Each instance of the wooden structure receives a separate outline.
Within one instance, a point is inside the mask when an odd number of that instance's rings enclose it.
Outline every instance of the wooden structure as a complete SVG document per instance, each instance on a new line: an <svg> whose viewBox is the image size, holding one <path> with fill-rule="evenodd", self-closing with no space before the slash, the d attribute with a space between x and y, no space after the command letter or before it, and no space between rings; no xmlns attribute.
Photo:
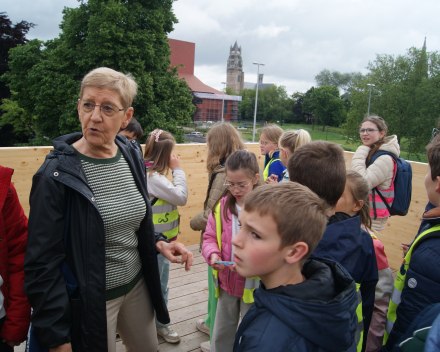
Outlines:
<svg viewBox="0 0 440 352"><path fill-rule="evenodd" d="M189 192L188 204L184 207L179 207L181 218L181 232L178 240L186 245L199 244L200 233L192 231L189 225L190 219L199 212L202 211L208 183L208 175L206 169L206 163L207 149L206 144L184 144L177 145L174 153L180 156L182 168L186 174ZM426 163L411 162L413 170L413 186L412 201L409 213L406 217L392 217L388 222L386 229L377 235L383 243L392 269L397 269L402 264L400 242L411 242L416 234L424 208L428 201L424 187L424 178L426 174ZM0 165L12 168L15 170L12 180L18 192L19 199L27 215L29 212L29 196L33 176L43 162L47 153L53 148L50 147L18 147L14 148L0 148ZM265 159L260 154L258 143L247 143L248 150L256 154L262 167ZM345 152L347 168L350 168L350 164L353 153ZM311 177L315 176L311 169Z"/></svg>

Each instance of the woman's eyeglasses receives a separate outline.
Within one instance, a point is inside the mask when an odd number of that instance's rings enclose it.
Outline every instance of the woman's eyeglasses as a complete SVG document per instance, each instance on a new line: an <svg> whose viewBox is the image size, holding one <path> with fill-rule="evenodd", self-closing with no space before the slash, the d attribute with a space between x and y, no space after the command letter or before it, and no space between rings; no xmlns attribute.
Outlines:
<svg viewBox="0 0 440 352"><path fill-rule="evenodd" d="M77 102L81 110L82 111L86 113L92 113L96 106L100 107L100 111L105 115L109 117L113 117L114 116L119 112L128 109L128 107L126 108L121 109L116 106L109 104L104 104L98 105L92 102L82 100L78 100Z"/></svg>
<svg viewBox="0 0 440 352"><path fill-rule="evenodd" d="M362 134L366 133L367 134L373 133L375 131L379 131L378 129L368 128L366 129L359 129L359 133Z"/></svg>

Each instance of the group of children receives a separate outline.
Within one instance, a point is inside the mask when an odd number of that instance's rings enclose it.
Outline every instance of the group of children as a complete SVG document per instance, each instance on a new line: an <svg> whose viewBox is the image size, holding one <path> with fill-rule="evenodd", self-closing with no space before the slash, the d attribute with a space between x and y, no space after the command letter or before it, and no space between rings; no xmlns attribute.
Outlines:
<svg viewBox="0 0 440 352"><path fill-rule="evenodd" d="M335 144L321 141L312 142L306 130L284 131L276 125L266 126L260 134L260 149L265 158L264 172L259 166L255 154L247 151L237 131L231 124L214 125L207 136L209 185L203 211L191 219L191 229L202 232L201 251L208 264L209 290L207 319L197 321L197 328L211 336L210 341L201 345L202 351L264 351L268 350L333 351L390 351L406 331L411 320L399 321L399 314L414 317L415 309L402 299L395 324L397 301L391 315L386 316L393 287L393 280L383 246L371 230L369 185L361 175L346 168L343 150ZM157 230L174 240L178 232L177 206L186 205L188 194L185 177L178 158L172 155L175 142L171 133L156 129L148 136L144 156L148 172L148 189L153 207L153 221ZM435 139L428 148L428 172L425 182L429 200L435 207L440 205L440 139ZM159 259L163 295L167 301L169 266L164 257ZM181 339L171 326L157 326L159 335L174 343ZM425 228L435 227L440 217L437 207L424 214ZM432 268L423 268L417 273L420 287L427 276L440 286L440 280L427 272ZM437 238L431 234L418 248L417 255ZM402 274L402 297L407 290L406 269ZM408 260L417 261L417 256L410 257L415 247L409 245ZM165 176L170 168L174 177L171 183ZM415 290L416 284L408 296L413 305ZM387 344L382 347L385 327Z"/></svg>

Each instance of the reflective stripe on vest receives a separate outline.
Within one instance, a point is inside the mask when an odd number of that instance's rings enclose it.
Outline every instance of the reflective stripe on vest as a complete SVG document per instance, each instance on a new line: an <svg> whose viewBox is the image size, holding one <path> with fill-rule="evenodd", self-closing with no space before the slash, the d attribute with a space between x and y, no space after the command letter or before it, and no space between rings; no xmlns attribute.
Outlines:
<svg viewBox="0 0 440 352"><path fill-rule="evenodd" d="M254 290L259 287L260 283L260 277L252 277L250 278L246 278L245 283L243 294L243 299L244 303L254 303L253 294ZM221 207L220 202L216 205L215 211L216 229L218 246L221 253L221 238L222 234L221 211ZM213 269L213 279L215 286L215 297L219 299L220 292L218 276L218 271Z"/></svg>
<svg viewBox="0 0 440 352"><path fill-rule="evenodd" d="M268 178L269 174L269 168L272 163L276 161L280 161L280 159L271 159L267 165L266 166L263 173L263 180L266 180Z"/></svg>
<svg viewBox="0 0 440 352"><path fill-rule="evenodd" d="M405 257L396 277L392 294L390 300L385 328L383 343L385 345L390 334L393 328L393 326L396 320L396 314L397 308L401 301L401 293L405 285L406 275L410 262L414 246L425 236L433 232L440 230L440 224L425 231L418 236L411 245Z"/></svg>
<svg viewBox="0 0 440 352"><path fill-rule="evenodd" d="M166 236L169 241L177 237L179 230L179 223L180 221L177 206L171 204L159 198L152 206L153 218L154 227L156 231L161 232Z"/></svg>
<svg viewBox="0 0 440 352"><path fill-rule="evenodd" d="M363 322L362 305L362 296L360 290L360 284L356 283L357 300L357 304L356 313L358 322L357 327L355 334L355 339L357 347L358 352L362 351L363 340L364 326Z"/></svg>
<svg viewBox="0 0 440 352"><path fill-rule="evenodd" d="M370 216L374 219L381 218L385 218L390 216L390 214L387 207L384 203L382 199L377 193L376 189L373 188L370 192L369 196L370 204ZM390 207L391 207L394 201L395 194L394 193L394 182L397 170L397 164L393 158L394 167L393 176L391 184L389 189L383 190L378 187L376 187L380 192Z"/></svg>

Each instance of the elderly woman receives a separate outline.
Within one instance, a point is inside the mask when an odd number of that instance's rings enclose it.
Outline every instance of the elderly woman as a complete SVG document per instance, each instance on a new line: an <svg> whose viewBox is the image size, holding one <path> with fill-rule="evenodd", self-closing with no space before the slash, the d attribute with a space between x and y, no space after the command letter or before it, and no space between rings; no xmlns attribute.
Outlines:
<svg viewBox="0 0 440 352"><path fill-rule="evenodd" d="M168 243L161 234L155 234L145 178L145 168L139 143L135 140L129 142L117 132L128 125L133 114L132 102L137 92L137 85L131 77L107 68L98 68L87 74L81 84L78 113L83 132L58 137L53 141L54 149L34 176L30 199L29 234L25 262L25 291L33 308L32 323L42 345L52 351L116 351L115 334L116 328L128 351L158 351L158 345L154 317L154 310L160 323L169 323L170 319L161 292L157 258L158 251L172 262L184 262L188 271L193 260L192 254L179 243ZM62 268L66 263L78 284L68 291Z"/></svg>

